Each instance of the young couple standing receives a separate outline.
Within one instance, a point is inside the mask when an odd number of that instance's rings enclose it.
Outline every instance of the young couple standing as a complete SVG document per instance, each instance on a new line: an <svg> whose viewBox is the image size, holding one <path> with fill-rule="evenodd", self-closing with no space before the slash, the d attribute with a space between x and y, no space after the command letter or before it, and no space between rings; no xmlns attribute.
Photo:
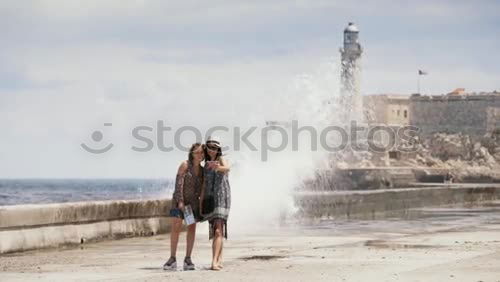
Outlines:
<svg viewBox="0 0 500 282"><path fill-rule="evenodd" d="M209 238L212 242L212 270L219 270L223 268L222 261L223 237L227 239L227 223L231 202L230 187L228 179L229 163L222 156L221 145L219 139L210 137L205 144L196 143L191 146L187 160L182 162L178 169L170 214L172 218L170 242L171 252L169 260L164 264L163 269L168 270L177 270L176 256L177 246L184 216L186 206L190 206L197 222L209 220ZM194 270L195 266L191 259L191 255L194 243L196 230L196 223L187 226L187 247L183 270ZM200 165L205 159L205 166Z"/></svg>

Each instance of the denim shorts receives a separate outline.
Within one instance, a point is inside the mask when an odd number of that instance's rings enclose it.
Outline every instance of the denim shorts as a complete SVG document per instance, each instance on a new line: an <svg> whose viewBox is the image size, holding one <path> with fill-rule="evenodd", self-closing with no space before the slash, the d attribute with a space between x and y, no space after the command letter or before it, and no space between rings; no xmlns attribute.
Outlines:
<svg viewBox="0 0 500 282"><path fill-rule="evenodd" d="M169 217L174 217L182 219L184 219L184 213L181 209L177 208L172 208L169 213ZM202 215L196 210L194 211L194 215L196 222L201 222L205 221Z"/></svg>
<svg viewBox="0 0 500 282"><path fill-rule="evenodd" d="M182 210L178 208L172 208L171 210L170 208L169 216L172 217L176 217L182 219L184 219L184 214Z"/></svg>

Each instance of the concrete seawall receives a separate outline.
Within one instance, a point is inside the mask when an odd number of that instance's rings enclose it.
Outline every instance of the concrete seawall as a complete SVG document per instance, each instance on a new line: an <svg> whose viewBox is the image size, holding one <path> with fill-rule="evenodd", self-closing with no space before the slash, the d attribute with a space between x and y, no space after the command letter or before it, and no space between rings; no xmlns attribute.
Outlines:
<svg viewBox="0 0 500 282"><path fill-rule="evenodd" d="M496 184L466 185L453 185L438 187L428 187L359 191L346 191L330 192L300 193L296 195L295 199L296 205L299 209L299 216L319 218L323 217L336 218L354 218L373 219L379 217L383 217L383 213L394 211L402 211L414 208L468 203L473 204L478 202L495 200L500 199L500 185Z"/></svg>
<svg viewBox="0 0 500 282"><path fill-rule="evenodd" d="M28 205L6 206L0 207L0 253L21 251L72 244L78 244L88 241L110 238L120 238L134 236L152 235L170 231L167 217L170 205L170 199L158 200L114 201L83 202L40 205Z"/></svg>
<svg viewBox="0 0 500 282"><path fill-rule="evenodd" d="M39 205L29 205L7 206L0 207L0 253L6 253L84 243L82 242L137 236L148 236L156 234L169 232L168 212L170 207L170 199L160 200L110 201L70 203ZM374 218L386 212L422 207L496 200L500 198L500 185L480 184L482 185L458 185L439 187L427 187L381 190L357 191L322 192L300 193L295 196L296 205L299 209L298 216L318 218L326 217L341 218Z"/></svg>

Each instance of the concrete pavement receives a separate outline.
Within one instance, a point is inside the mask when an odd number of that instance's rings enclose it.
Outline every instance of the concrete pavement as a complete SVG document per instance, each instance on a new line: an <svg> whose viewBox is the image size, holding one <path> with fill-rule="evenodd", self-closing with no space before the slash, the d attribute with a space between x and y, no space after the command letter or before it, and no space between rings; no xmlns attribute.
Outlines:
<svg viewBox="0 0 500 282"><path fill-rule="evenodd" d="M224 249L225 268L219 272L209 271L211 247L207 237L206 224L200 224L193 260L197 266L197 271L185 271L167 272L160 268L168 257L168 235L162 235L92 243L69 248L25 252L0 256L0 281L96 281L100 280L115 281L485 281L500 281L500 201L473 207L445 207L413 210L381 220L316 220L312 222L290 223L285 227L243 235L233 229ZM185 237L182 233L177 260L182 261L185 247Z"/></svg>

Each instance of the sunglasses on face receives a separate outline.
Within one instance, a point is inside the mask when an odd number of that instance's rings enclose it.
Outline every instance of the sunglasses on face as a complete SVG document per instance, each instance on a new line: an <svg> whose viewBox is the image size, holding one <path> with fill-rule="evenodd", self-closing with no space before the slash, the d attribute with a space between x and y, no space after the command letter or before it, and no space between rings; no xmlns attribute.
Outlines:
<svg viewBox="0 0 500 282"><path fill-rule="evenodd" d="M208 149L212 151L217 151L218 149L218 147L214 146L207 146Z"/></svg>

